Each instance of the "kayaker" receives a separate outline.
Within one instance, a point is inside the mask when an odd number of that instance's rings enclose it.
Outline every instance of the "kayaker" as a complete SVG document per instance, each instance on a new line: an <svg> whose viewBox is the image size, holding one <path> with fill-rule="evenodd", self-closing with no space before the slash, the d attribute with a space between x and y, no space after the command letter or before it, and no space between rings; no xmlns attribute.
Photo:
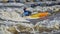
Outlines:
<svg viewBox="0 0 60 34"><path fill-rule="evenodd" d="M27 16L31 15L31 11L25 9L28 9L26 8L22 9L24 10L23 16Z"/></svg>

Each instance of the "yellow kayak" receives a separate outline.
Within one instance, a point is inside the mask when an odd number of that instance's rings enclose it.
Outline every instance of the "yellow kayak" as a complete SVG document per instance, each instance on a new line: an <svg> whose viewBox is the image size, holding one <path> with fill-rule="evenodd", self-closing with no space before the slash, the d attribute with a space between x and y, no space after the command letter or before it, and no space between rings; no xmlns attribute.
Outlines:
<svg viewBox="0 0 60 34"><path fill-rule="evenodd" d="M42 13L37 13L30 16L28 17L33 18L42 18L47 16L51 13L45 12L40 12Z"/></svg>

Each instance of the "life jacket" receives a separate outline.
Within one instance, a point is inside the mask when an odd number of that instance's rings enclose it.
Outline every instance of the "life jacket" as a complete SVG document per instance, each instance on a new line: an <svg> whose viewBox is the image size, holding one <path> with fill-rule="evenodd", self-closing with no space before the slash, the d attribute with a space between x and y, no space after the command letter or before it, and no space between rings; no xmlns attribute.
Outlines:
<svg viewBox="0 0 60 34"><path fill-rule="evenodd" d="M24 10L24 11L23 15L26 16L32 15L31 14L31 12L27 10Z"/></svg>

